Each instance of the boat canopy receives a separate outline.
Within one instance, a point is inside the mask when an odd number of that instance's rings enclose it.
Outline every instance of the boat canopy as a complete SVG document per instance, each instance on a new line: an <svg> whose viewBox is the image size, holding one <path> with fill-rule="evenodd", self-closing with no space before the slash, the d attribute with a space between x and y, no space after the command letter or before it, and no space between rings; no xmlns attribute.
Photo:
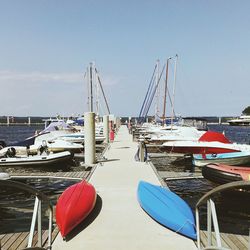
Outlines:
<svg viewBox="0 0 250 250"><path fill-rule="evenodd" d="M199 141L203 141L204 143L204 141L209 142L215 141L225 143L231 144L230 140L223 135L222 133L212 131L208 131L204 133L199 139Z"/></svg>
<svg viewBox="0 0 250 250"><path fill-rule="evenodd" d="M63 121L59 121L55 122L52 122L41 132L42 134L45 133L58 130L72 129L71 126L70 126Z"/></svg>

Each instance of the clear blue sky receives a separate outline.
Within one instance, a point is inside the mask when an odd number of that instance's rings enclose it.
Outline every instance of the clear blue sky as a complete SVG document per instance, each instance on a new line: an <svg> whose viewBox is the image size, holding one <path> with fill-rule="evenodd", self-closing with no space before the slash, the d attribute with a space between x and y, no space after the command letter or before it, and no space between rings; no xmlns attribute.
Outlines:
<svg viewBox="0 0 250 250"><path fill-rule="evenodd" d="M141 1L81 0L44 0L40 1L28 0L0 0L0 96L1 104L0 115L28 116L33 115L68 115L86 112L86 87L83 81L83 75L90 61L95 61L100 73L112 113L118 116L138 115L156 60L160 59L162 65L170 55L179 54L175 103L175 112L183 116L228 115L239 115L244 108L250 104L250 1L202 0L147 0Z"/></svg>

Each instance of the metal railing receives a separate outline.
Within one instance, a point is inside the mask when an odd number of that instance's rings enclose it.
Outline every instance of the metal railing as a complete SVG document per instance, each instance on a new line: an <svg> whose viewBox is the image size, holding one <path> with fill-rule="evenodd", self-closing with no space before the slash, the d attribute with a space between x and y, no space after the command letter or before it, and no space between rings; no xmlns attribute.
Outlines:
<svg viewBox="0 0 250 250"><path fill-rule="evenodd" d="M226 183L228 184L221 185L215 188L207 193L197 202L195 211L196 213L196 221L197 237L197 241L198 249L201 249L200 225L199 220L199 208L203 203L207 202L207 230L208 236L207 245L208 246L203 249L216 249L221 250L228 249L223 247L222 246L218 222L216 210L214 201L212 199L213 196L224 191L232 189L237 189L250 187L250 182L248 181L235 181L237 182ZM213 224L215 235L215 246L213 246L212 241L212 226ZM250 249L250 245L249 245L248 249ZM250 240L249 243L250 244Z"/></svg>
<svg viewBox="0 0 250 250"><path fill-rule="evenodd" d="M35 200L32 218L29 235L27 248L32 247L33 240L35 229L36 221L37 221L38 243L38 247L42 247L42 211L41 207L42 205L42 201L48 203L49 216L48 241L48 245L47 249L51 249L52 243L52 234L53 212L53 207L51 202L49 198L41 192L30 186L26 184L10 180L0 180L0 187L6 187L15 188L19 191L21 190L35 196Z"/></svg>

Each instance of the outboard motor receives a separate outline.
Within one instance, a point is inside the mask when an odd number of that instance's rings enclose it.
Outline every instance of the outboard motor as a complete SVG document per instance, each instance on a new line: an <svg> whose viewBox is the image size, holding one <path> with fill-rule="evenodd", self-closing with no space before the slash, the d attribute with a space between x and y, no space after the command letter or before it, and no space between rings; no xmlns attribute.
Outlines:
<svg viewBox="0 0 250 250"><path fill-rule="evenodd" d="M40 155L44 153L44 151L47 155L49 153L47 144L45 140L44 141L43 139L42 144L39 148L39 151Z"/></svg>
<svg viewBox="0 0 250 250"><path fill-rule="evenodd" d="M9 147L5 154L5 157L9 158L17 156L16 155L16 149L13 147L10 148Z"/></svg>

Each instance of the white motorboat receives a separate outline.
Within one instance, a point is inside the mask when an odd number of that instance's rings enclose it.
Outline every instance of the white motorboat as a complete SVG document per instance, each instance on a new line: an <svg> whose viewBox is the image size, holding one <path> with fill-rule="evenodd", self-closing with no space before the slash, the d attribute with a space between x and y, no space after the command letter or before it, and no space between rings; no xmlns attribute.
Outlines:
<svg viewBox="0 0 250 250"><path fill-rule="evenodd" d="M159 144L163 144L164 142L173 141L198 141L198 140L205 131L200 131L195 128L195 127L175 126L175 130L164 130L160 133L154 134L150 136L150 139L148 139L149 144L150 143Z"/></svg>
<svg viewBox="0 0 250 250"><path fill-rule="evenodd" d="M250 145L244 144L231 143L223 134L215 132L209 131L206 132L206 133L199 138L199 140L193 141L169 141L162 144L162 150L168 152L174 153L195 154L211 154L226 153L233 152L246 151L250 152Z"/></svg>
<svg viewBox="0 0 250 250"><path fill-rule="evenodd" d="M6 153L8 149L12 147L15 148L17 156L18 155L27 155L27 151L29 155L30 154L34 154L32 155L38 154L41 147L46 147L48 148L48 152L52 152L54 153L59 152L68 151L72 153L79 153L83 151L83 145L66 141L61 139L51 140L45 140L39 141L41 140L35 140L35 137L34 137L18 143L17 144L2 148L0 151L0 156L2 156Z"/></svg>
<svg viewBox="0 0 250 250"><path fill-rule="evenodd" d="M12 147L7 150L9 150L9 154L7 154L4 156L0 158L0 167L33 167L40 166L44 167L57 165L64 164L64 165L69 162L69 161L72 157L71 153L67 151L56 153L47 153L45 152L39 155L27 155L17 156L15 153L15 148Z"/></svg>
<svg viewBox="0 0 250 250"><path fill-rule="evenodd" d="M250 116L248 115L243 115L237 118L228 120L229 125L236 126L249 126L250 124Z"/></svg>

